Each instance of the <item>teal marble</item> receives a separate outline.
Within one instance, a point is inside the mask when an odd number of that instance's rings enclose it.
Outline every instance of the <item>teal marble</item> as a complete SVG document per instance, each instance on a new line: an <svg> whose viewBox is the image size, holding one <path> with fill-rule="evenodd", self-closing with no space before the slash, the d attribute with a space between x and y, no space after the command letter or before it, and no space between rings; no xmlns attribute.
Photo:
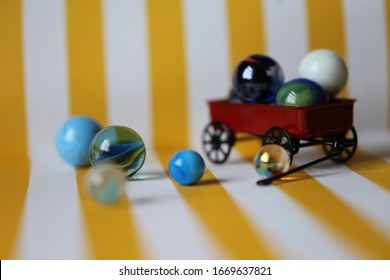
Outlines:
<svg viewBox="0 0 390 280"><path fill-rule="evenodd" d="M117 202L121 200L124 195L125 177L122 171L114 166L110 165L100 164L94 168L87 174L85 184L88 195L98 202L104 204L112 204Z"/></svg>
<svg viewBox="0 0 390 280"><path fill-rule="evenodd" d="M100 131L101 127L94 119L86 116L74 116L65 121L59 128L56 134L56 139L55 139L57 151L61 158L69 164L75 167L86 167L90 166L89 153L89 146L94 136Z"/></svg>
<svg viewBox="0 0 390 280"><path fill-rule="evenodd" d="M146 157L146 152L144 143L140 135L135 131L130 128L123 126L109 126L109 127L102 129L93 139L90 146L89 155L92 166L96 166L100 164L106 164L104 163L112 164L118 168L122 169L126 177L129 178L139 171L143 165Z"/></svg>
<svg viewBox="0 0 390 280"><path fill-rule="evenodd" d="M253 160L253 164L256 171L261 177L263 179L267 179L288 171L290 167L290 158L288 153L282 146L274 144L267 144L262 147L255 155Z"/></svg>
<svg viewBox="0 0 390 280"><path fill-rule="evenodd" d="M278 105L289 106L310 106L324 104L329 102L329 97L319 85L315 82L308 79L303 78L299 78L290 81L284 84L278 91L276 95L276 102Z"/></svg>
<svg viewBox="0 0 390 280"><path fill-rule="evenodd" d="M203 159L200 154L195 151L191 150L182 150L175 153L171 158L169 162L168 169L169 174L172 179L179 184L186 186L195 184L199 181L204 174L205 168L205 164Z"/></svg>

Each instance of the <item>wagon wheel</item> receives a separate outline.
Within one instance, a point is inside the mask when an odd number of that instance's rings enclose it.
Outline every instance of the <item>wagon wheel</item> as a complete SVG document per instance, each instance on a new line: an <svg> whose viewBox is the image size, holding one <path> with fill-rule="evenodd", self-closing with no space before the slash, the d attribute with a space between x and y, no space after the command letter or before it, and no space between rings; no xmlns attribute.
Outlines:
<svg viewBox="0 0 390 280"><path fill-rule="evenodd" d="M331 136L330 140L335 144L331 146L326 144L322 145L324 150L327 155L331 154L335 148L337 148L341 151L335 156L331 158L334 162L340 163L348 161L353 156L356 151L357 145L357 135L356 131L354 127L352 127L347 133L343 135L339 135ZM339 147L335 147L336 144Z"/></svg>
<svg viewBox="0 0 390 280"><path fill-rule="evenodd" d="M294 138L291 139L292 144L292 148L293 154L297 154L299 152L300 146L300 139Z"/></svg>
<svg viewBox="0 0 390 280"><path fill-rule="evenodd" d="M214 121L208 124L205 128L202 135L203 143L203 149L208 159L214 163L220 164L224 163L227 159L230 153L232 147L234 143L234 135L230 131L225 124L220 122Z"/></svg>
<svg viewBox="0 0 390 280"><path fill-rule="evenodd" d="M287 132L283 129L279 127L276 126L271 128L266 131L263 137L263 145L270 144L276 144L281 146L286 149L289 155L290 159L290 163L292 163L293 159L294 149L293 144L290 137Z"/></svg>

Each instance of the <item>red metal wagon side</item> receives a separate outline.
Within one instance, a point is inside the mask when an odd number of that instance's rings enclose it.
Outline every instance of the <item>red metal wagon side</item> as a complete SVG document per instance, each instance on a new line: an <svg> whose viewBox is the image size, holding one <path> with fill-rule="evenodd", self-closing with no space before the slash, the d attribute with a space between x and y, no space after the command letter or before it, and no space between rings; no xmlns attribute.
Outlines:
<svg viewBox="0 0 390 280"><path fill-rule="evenodd" d="M326 154L330 154L336 142L340 145L341 141L345 149L337 157L331 158L339 163L345 161L352 157L356 149L357 141L356 131L353 127L353 111L354 99L337 99L330 103L314 106L307 106L293 107L268 104L236 103L225 100L215 100L209 101L210 123L205 127L203 135L203 145L206 155L212 162L221 163L226 161L230 153L231 148L237 140L235 136L236 133L247 133L253 135L263 136L263 144L275 143L281 145L288 150L292 161L293 154L297 153L300 147L322 144Z"/></svg>

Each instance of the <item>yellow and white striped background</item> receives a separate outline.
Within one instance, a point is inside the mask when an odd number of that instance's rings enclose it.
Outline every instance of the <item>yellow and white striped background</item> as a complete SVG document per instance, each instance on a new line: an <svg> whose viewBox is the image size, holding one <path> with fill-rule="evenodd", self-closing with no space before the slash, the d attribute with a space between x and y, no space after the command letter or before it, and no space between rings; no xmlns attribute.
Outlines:
<svg viewBox="0 0 390 280"><path fill-rule="evenodd" d="M390 105L389 98L390 2L386 0L100 0L0 0L0 124L0 259L253 259L390 259L390 150L389 143ZM207 162L207 173L198 187L181 187L174 184L165 173L167 162L174 151L188 147L201 151L201 131L209 120L206 100L227 96L233 67L244 56L254 53L269 54L281 63L288 80L296 77L299 62L305 53L315 48L331 48L344 57L350 69L349 84L341 95L357 98L354 121L360 138L358 154L344 166L326 162L293 176L298 179L264 188L254 185L258 178L249 161L259 146L259 141L238 144L228 162L220 167ZM90 200L83 192L83 180L86 170L75 170L58 158L54 144L54 136L61 123L74 114L84 114L95 118L104 125L117 124L127 125L140 132L147 145L147 160L138 177L128 182L126 189L127 198L115 207L103 207ZM301 150L294 160L297 166L322 155L315 149Z"/></svg>

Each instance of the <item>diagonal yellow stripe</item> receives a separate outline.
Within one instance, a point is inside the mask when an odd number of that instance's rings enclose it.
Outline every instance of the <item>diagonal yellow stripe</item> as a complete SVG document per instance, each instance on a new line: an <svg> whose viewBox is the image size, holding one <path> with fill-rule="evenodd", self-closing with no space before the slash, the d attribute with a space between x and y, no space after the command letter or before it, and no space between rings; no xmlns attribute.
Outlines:
<svg viewBox="0 0 390 280"><path fill-rule="evenodd" d="M330 49L336 52L346 61L346 50L344 24L343 0L318 0L316 1L306 0L307 14L308 42L310 50L325 48ZM338 94L339 97L345 97L348 95L346 87L343 91Z"/></svg>
<svg viewBox="0 0 390 280"><path fill-rule="evenodd" d="M376 229L373 225L368 222L340 199L315 180L307 175L304 177L308 179L292 181L286 183L279 183L277 186L306 209L328 228L339 236L346 243L361 251L365 258L374 259L390 259L390 241L381 231Z"/></svg>
<svg viewBox="0 0 390 280"><path fill-rule="evenodd" d="M300 205L305 208L319 220L325 226L355 248L358 248L367 258L374 259L388 259L390 256L390 241L381 231L377 229L347 205L340 199L313 178L306 173L302 171L287 177L282 181L274 181L276 185L293 199ZM252 142L239 143L239 145L246 145L245 149L239 150L244 152L243 157L251 162L253 157L253 151L257 151L258 147L258 141L250 141ZM375 163L380 164L375 158L372 162L368 162L362 161L362 170ZM383 179L376 178L373 171L373 176L377 180L389 180L389 174ZM366 169L365 172L370 173Z"/></svg>
<svg viewBox="0 0 390 280"><path fill-rule="evenodd" d="M265 54L265 40L264 42L265 35L264 22L262 10L262 1L256 0L246 0L244 4L242 0L227 0L227 14L230 38L229 42L231 55L230 60L231 70L232 72L238 62L245 57L254 54Z"/></svg>
<svg viewBox="0 0 390 280"><path fill-rule="evenodd" d="M154 116L153 125L154 145L157 149L157 153L166 170L170 158L175 150L188 147L188 123L186 79L183 36L182 32L182 14L180 0L170 0L166 1L148 0L151 68L152 86L151 90ZM185 201L193 209L200 219L221 244L226 251L230 253L229 257L237 259L253 259L260 258L264 259L273 258L242 213L212 174L206 170L206 175L201 181L207 185L192 187L175 186Z"/></svg>
<svg viewBox="0 0 390 280"><path fill-rule="evenodd" d="M104 67L102 28L102 14L100 1L87 0L83 1L67 0L69 74L70 80L70 106L72 115L79 114L87 115L94 118L103 125L107 125L106 101ZM111 208L99 206L84 195L84 184L85 170L77 170L77 178L80 200L89 238L92 245L93 258L100 259L137 259L141 258L136 239L136 234L128 202L124 199L119 206Z"/></svg>
<svg viewBox="0 0 390 280"><path fill-rule="evenodd" d="M87 170L77 170L77 181L79 194L83 212L85 219L86 228L92 245L93 258L102 260L117 259L142 259L138 242L138 238L134 224L132 221L132 214L131 207L128 202L127 198L123 198L118 204L112 206L100 205L87 196L84 190L84 181Z"/></svg>
<svg viewBox="0 0 390 280"><path fill-rule="evenodd" d="M15 243L24 206L25 198L28 187L29 180L30 164L28 159L26 121L24 91L23 66L22 39L22 18L21 1L17 0L2 0L0 4L0 90L1 97L0 108L0 114L1 124L4 129L0 141L0 145L2 149L0 160L0 222L1 226L0 235L0 259L8 259L12 258Z"/></svg>
<svg viewBox="0 0 390 280"><path fill-rule="evenodd" d="M1 227L0 234L0 259L4 260L12 258L16 240L23 212L26 194L28 189L30 168L30 165L28 160L5 161L1 158L0 167L0 223Z"/></svg>
<svg viewBox="0 0 390 280"><path fill-rule="evenodd" d="M211 232L230 255L228 258L237 259L275 259L276 255L272 253L259 234L256 234L253 227L234 202L218 181L210 171L206 170L205 174L200 182L196 186L188 187L184 187L172 181L180 194L200 218ZM170 157L174 154L175 150L163 149L159 149L158 155L166 171L167 170Z"/></svg>

